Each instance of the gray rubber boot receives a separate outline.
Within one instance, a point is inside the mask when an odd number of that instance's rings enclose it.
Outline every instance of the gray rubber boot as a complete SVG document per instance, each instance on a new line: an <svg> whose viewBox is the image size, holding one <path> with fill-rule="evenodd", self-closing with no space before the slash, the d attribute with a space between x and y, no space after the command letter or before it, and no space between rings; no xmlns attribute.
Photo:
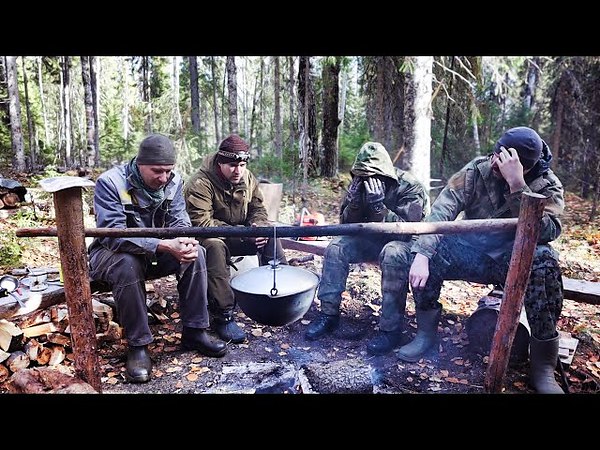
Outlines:
<svg viewBox="0 0 600 450"><path fill-rule="evenodd" d="M441 313L441 309L427 310L422 310L416 309L417 325L417 333L414 340L400 348L396 353L399 359L409 362L417 362L426 353L437 345L437 330Z"/></svg>
<svg viewBox="0 0 600 450"><path fill-rule="evenodd" d="M539 394L564 394L564 392L555 379L554 372L558 362L559 342L559 336L546 340L539 340L532 336L530 340L530 383Z"/></svg>

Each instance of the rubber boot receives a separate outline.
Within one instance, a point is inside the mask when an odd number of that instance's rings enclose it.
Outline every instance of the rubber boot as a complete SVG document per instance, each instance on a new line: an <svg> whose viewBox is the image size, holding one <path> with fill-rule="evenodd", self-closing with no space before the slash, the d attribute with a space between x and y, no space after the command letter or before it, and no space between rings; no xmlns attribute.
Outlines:
<svg viewBox="0 0 600 450"><path fill-rule="evenodd" d="M183 329L181 340L181 348L184 350L195 350L206 356L213 357L223 357L227 352L227 345L223 342L213 341L205 329L185 327Z"/></svg>
<svg viewBox="0 0 600 450"><path fill-rule="evenodd" d="M246 340L246 334L236 323L233 318L233 311L220 311L215 315L213 328L217 334L223 341L237 344L242 343Z"/></svg>
<svg viewBox="0 0 600 450"><path fill-rule="evenodd" d="M151 377L152 368L152 364L147 347L148 346L130 346L128 350L126 365L126 375L129 381L133 383L143 383L149 381Z"/></svg>
<svg viewBox="0 0 600 450"><path fill-rule="evenodd" d="M394 331L381 331L375 335L376 336L367 343L367 352L371 355L384 355L390 352L400 345L406 344L409 340L408 336L401 330Z"/></svg>
<svg viewBox="0 0 600 450"><path fill-rule="evenodd" d="M558 362L559 342L559 336L546 340L539 340L532 336L530 340L530 383L537 392L541 394L565 394L555 379L554 372Z"/></svg>
<svg viewBox="0 0 600 450"><path fill-rule="evenodd" d="M314 340L318 339L322 337L326 334L333 332L339 326L339 322L340 318L339 315L328 315L320 312L317 318L310 323L306 331L305 336L306 340Z"/></svg>
<svg viewBox="0 0 600 450"><path fill-rule="evenodd" d="M430 350L434 348L437 344L437 330L441 313L441 309L425 310L416 309L417 325L417 332L414 340L408 344L401 347L397 353L398 358L404 361L411 362L417 362Z"/></svg>

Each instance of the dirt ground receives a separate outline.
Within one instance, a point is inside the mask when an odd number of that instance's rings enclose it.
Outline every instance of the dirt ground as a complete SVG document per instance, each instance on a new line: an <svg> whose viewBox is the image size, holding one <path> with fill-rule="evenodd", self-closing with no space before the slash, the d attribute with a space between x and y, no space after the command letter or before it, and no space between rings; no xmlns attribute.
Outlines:
<svg viewBox="0 0 600 450"><path fill-rule="evenodd" d="M489 293L492 287L462 282L445 282L440 299L444 307L439 329L440 343L438 351L416 363L404 363L393 353L376 357L366 354L366 342L375 335L380 307L380 271L375 265L357 264L352 266L341 308L342 319L340 329L318 341L307 341L304 336L308 324L316 317L319 307L317 298L303 318L284 326L276 327L258 324L237 307L235 320L247 332L248 340L241 344L228 344L228 353L222 358L211 358L179 349L181 330L175 281L173 276L154 281L154 291L148 295L153 313L149 318L155 339L150 348L154 366L152 379L148 383L133 384L124 379L126 344L124 340L101 343L98 351L103 394L238 394L261 393L288 394L483 394L488 360L487 355L474 352L469 343L466 327L467 320L476 308L478 300ZM578 339L579 343L572 363L556 374L557 378L572 394L594 394L600 391L600 306L565 300L559 329ZM585 218L590 206L575 196L568 196L564 233L556 244L560 252L563 275L600 282L600 231ZM337 182L333 185L315 185L305 199L312 199L306 207L324 214L329 223L337 223L337 205L342 191ZM24 250L24 264L31 267L56 265L57 250L56 240L44 239ZM528 385L528 363L513 362L509 365L504 384L504 393L527 394L533 392ZM408 294L406 327L412 335L416 329L413 300ZM298 266L321 275L322 257L316 255ZM287 250L288 259L307 258L305 253ZM94 299L109 302L111 293L95 294ZM293 201L286 197L282 211L285 216ZM61 365L67 371L71 369L72 359L67 358Z"/></svg>

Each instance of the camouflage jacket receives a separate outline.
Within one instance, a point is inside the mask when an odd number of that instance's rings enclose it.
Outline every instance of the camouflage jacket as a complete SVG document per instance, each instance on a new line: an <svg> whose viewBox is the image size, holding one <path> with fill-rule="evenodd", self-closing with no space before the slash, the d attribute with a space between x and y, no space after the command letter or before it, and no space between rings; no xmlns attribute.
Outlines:
<svg viewBox="0 0 600 450"><path fill-rule="evenodd" d="M490 156L477 157L468 163L458 172L451 177L432 205L432 212L425 218L427 222L456 220L462 212L462 219L515 218L519 215L522 192L535 192L547 197L543 215L538 243L547 243L554 240L560 235L562 227L560 217L564 210L564 190L562 184L549 167L551 155L546 145L541 161L524 177L527 185L524 189L510 194L507 182L493 175ZM477 248L483 249L487 254L496 259L501 255L512 250L515 232L479 232L462 234L462 238ZM442 235L425 234L419 236L412 248L412 252L418 252L430 258L434 255Z"/></svg>

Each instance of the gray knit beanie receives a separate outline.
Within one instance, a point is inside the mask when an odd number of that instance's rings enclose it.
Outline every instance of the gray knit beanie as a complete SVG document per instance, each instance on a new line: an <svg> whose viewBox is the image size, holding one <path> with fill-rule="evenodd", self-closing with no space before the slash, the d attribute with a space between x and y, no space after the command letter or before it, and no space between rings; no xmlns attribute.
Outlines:
<svg viewBox="0 0 600 450"><path fill-rule="evenodd" d="M136 160L139 165L174 165L176 160L176 154L174 146L171 140L166 136L159 134L152 134L148 136L141 142Z"/></svg>

